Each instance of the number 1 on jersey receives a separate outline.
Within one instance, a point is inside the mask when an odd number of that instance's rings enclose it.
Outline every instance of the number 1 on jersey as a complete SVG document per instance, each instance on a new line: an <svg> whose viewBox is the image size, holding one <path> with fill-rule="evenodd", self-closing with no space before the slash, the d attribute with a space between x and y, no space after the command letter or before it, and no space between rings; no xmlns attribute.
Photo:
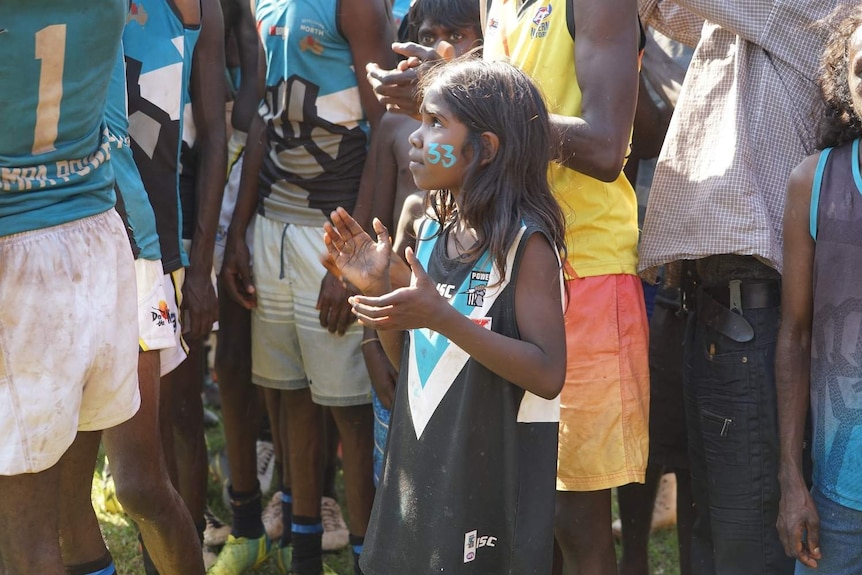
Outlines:
<svg viewBox="0 0 862 575"><path fill-rule="evenodd" d="M66 33L66 24L49 26L42 29L35 34L35 59L41 60L41 66L38 96L39 100L36 115L36 121L32 151L33 155L49 152L55 149L54 145L57 139L60 114L60 104L63 94L63 76L65 55Z"/></svg>

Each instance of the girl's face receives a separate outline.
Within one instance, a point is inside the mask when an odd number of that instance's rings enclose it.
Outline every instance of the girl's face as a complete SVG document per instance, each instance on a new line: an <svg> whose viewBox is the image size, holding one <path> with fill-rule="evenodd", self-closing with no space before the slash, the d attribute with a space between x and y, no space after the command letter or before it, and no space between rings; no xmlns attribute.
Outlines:
<svg viewBox="0 0 862 575"><path fill-rule="evenodd" d="M848 83L853 107L858 117L862 118L862 26L852 34L848 43Z"/></svg>
<svg viewBox="0 0 862 575"><path fill-rule="evenodd" d="M446 105L438 87L432 87L425 95L420 111L422 125L408 137L412 146L409 156L410 162L409 166L418 188L426 190L450 190L455 194L459 193L469 159L462 154L469 132L467 127L455 118Z"/></svg>
<svg viewBox="0 0 862 575"><path fill-rule="evenodd" d="M459 28L449 28L438 24L426 19L421 24L418 30L418 40L421 45L433 48L436 50L441 41L446 41L454 47L456 56L461 56L478 44L480 38L473 27Z"/></svg>

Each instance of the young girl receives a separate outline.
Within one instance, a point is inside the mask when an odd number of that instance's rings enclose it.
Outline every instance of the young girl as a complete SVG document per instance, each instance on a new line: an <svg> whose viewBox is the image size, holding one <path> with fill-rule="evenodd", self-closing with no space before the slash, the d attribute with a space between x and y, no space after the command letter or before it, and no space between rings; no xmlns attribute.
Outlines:
<svg viewBox="0 0 862 575"><path fill-rule="evenodd" d="M388 231L375 219L376 243L341 209L333 213L324 238L330 253L345 277L364 293L350 300L361 323L377 329L388 356L400 370L386 459L361 560L365 575L460 573L546 575L551 567L559 403L556 398L563 385L566 359L559 251L564 246L562 213L551 195L547 178L550 146L547 113L539 93L523 73L507 64L467 61L438 67L423 82L422 125L410 135L410 167L419 189L436 190L431 205L436 216L421 223L415 254L409 247L405 254L412 271L411 285L393 291L390 278L391 247Z"/></svg>
<svg viewBox="0 0 862 575"><path fill-rule="evenodd" d="M777 349L776 368L781 443L779 533L786 552L798 560L796 574L821 573L862 574L862 548L858 545L862 518L862 376L859 358L862 341L862 178L860 174L862 120L862 6L842 9L828 22L832 35L824 54L819 83L826 106L818 147L823 151L804 160L790 176L784 223L784 265L782 285L782 315ZM813 485L809 494L803 474L803 436L809 405L812 418Z"/></svg>

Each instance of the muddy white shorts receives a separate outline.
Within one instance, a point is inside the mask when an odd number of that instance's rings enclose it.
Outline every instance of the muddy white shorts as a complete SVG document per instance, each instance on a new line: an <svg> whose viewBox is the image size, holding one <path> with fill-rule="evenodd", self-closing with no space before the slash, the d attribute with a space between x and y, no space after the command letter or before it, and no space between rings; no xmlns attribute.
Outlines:
<svg viewBox="0 0 862 575"><path fill-rule="evenodd" d="M72 443L78 431L94 431L113 427L131 418L141 405L137 379L138 331L135 266L126 231L119 215L112 209L104 213L49 228L0 237L0 417L0 475L16 475L43 471L55 465Z"/></svg>

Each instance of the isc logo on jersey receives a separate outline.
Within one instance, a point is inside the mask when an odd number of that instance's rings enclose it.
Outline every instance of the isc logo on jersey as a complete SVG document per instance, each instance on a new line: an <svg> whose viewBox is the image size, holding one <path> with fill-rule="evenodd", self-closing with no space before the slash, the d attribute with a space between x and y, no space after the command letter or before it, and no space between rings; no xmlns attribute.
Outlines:
<svg viewBox="0 0 862 575"><path fill-rule="evenodd" d="M531 34L531 38L543 38L547 35L549 28L549 18L552 12L552 6L550 3L546 6L539 7L532 20Z"/></svg>
<svg viewBox="0 0 862 575"><path fill-rule="evenodd" d="M475 560L478 548L485 547L496 547L497 538L493 536L478 536L478 531L476 530L465 533L464 554L464 564Z"/></svg>

